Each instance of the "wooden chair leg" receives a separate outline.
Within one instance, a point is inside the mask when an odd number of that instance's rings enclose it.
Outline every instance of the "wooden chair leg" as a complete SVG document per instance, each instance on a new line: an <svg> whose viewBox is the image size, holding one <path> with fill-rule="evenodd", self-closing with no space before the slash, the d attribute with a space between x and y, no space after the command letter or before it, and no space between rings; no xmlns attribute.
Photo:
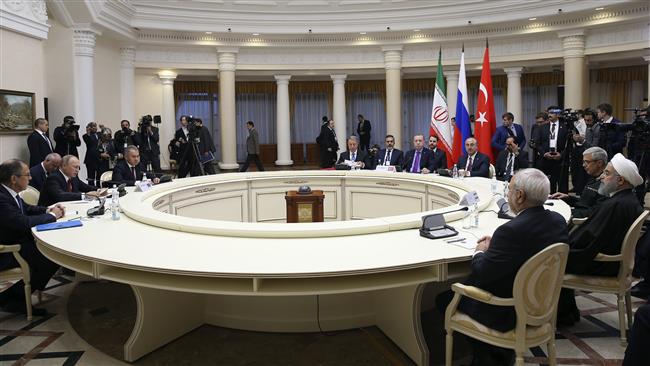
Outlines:
<svg viewBox="0 0 650 366"><path fill-rule="evenodd" d="M25 283L24 286L25 295L26 301L26 306L27 320L30 321L32 320L32 312L31 291L31 286L29 283Z"/></svg>
<svg viewBox="0 0 650 366"><path fill-rule="evenodd" d="M632 303L631 296L629 291L627 291L625 295L626 314L627 316L627 325L628 325L627 329L632 329L633 318L632 307Z"/></svg>
<svg viewBox="0 0 650 366"><path fill-rule="evenodd" d="M446 340L446 345L445 362L445 366L452 366L453 350L453 331L449 330L447 331Z"/></svg>
<svg viewBox="0 0 650 366"><path fill-rule="evenodd" d="M624 308L624 296L620 294L617 295L618 299L617 303L618 305L619 324L620 336L620 342L622 346L627 346L626 331L625 311Z"/></svg>
<svg viewBox="0 0 650 366"><path fill-rule="evenodd" d="M516 356L515 365L518 366L524 366L524 362L523 353L521 353L517 352Z"/></svg>
<svg viewBox="0 0 650 366"><path fill-rule="evenodd" d="M557 366L556 355L555 341L553 337L547 344L548 359L549 365L553 366Z"/></svg>

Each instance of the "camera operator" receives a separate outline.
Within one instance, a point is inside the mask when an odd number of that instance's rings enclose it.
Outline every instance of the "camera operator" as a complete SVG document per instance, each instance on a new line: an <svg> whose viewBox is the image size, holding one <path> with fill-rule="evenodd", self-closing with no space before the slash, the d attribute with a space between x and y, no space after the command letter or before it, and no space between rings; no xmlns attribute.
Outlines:
<svg viewBox="0 0 650 366"><path fill-rule="evenodd" d="M209 174L215 174L213 164L215 148L214 143L208 129L203 127L202 119L198 118L194 118L188 125L189 133L189 142L184 159L188 161L191 176L197 176Z"/></svg>
<svg viewBox="0 0 650 366"><path fill-rule="evenodd" d="M566 146L568 132L566 127L558 121L562 110L557 106L550 106L547 111L549 118L549 123L538 126L535 130L537 136L533 139L535 142L535 149L539 157L538 162L539 167L550 179L551 188L550 192L555 194L558 190L567 192L562 181L561 183L562 161L563 153Z"/></svg>
<svg viewBox="0 0 650 366"><path fill-rule="evenodd" d="M101 178L101 175L105 172L113 168L117 154L112 136L112 131L108 128L102 127L101 130L100 140L97 146L97 152L99 157L99 161L97 167L97 176Z"/></svg>
<svg viewBox="0 0 650 366"><path fill-rule="evenodd" d="M643 184L635 189L640 202L644 205L645 194L650 188L648 183L650 176L650 157L648 152L650 151L650 106L642 110L635 109L635 118L631 125L627 125L625 129L631 130L630 143L628 147L628 152L631 159L639 167L639 172L643 179Z"/></svg>
<svg viewBox="0 0 650 366"><path fill-rule="evenodd" d="M62 156L69 155L79 156L77 147L81 145L81 141L78 134L79 126L75 124L74 116L66 116L63 120L63 125L56 127L53 133L53 137L56 143L55 152Z"/></svg>
<svg viewBox="0 0 650 366"><path fill-rule="evenodd" d="M140 141L140 137L134 130L130 129L130 122L127 120L121 120L121 130L116 132L114 136L115 149L118 153L118 159L120 160L124 158L124 149L129 146L139 146L141 142Z"/></svg>
<svg viewBox="0 0 650 366"><path fill-rule="evenodd" d="M190 147L188 144L190 131L188 126L189 120L189 116L184 115L180 117L180 123L181 127L175 132L173 143L176 147L178 151L178 178L182 178L186 177L189 172L191 167L190 164L191 162L188 156L189 152L188 150Z"/></svg>
<svg viewBox="0 0 650 366"><path fill-rule="evenodd" d="M587 125L584 118L585 112L579 109L576 113L576 119L573 123L574 131L570 142L572 150L570 170L571 172L571 179L573 187L573 191L578 194L583 191L588 177L583 167L583 152L585 151L584 142L586 134Z"/></svg>
<svg viewBox="0 0 650 366"><path fill-rule="evenodd" d="M545 112L541 112L536 115L535 120L535 124L531 128L529 144L530 149L531 147L530 162L529 166L534 167L539 169L539 162L541 161L541 157L536 149L538 135L537 130L541 126L548 123L548 114Z"/></svg>
<svg viewBox="0 0 650 366"><path fill-rule="evenodd" d="M152 126L153 120L150 114L142 117L138 127L141 142L140 147L140 151L142 163L148 170L157 173L161 173L160 161L159 128ZM151 165L151 169L149 169L149 164Z"/></svg>
<svg viewBox="0 0 650 366"><path fill-rule="evenodd" d="M87 168L88 184L99 187L98 163L100 159L98 149L99 140L97 123L93 122L89 122L86 126L86 133L82 137L86 146L86 152L84 162Z"/></svg>
<svg viewBox="0 0 650 366"><path fill-rule="evenodd" d="M626 144L626 133L619 128L621 121L613 117L612 118L613 107L607 103L602 103L597 106L597 112L598 118L601 122L599 141L599 146L606 150L610 160L616 153L621 153Z"/></svg>

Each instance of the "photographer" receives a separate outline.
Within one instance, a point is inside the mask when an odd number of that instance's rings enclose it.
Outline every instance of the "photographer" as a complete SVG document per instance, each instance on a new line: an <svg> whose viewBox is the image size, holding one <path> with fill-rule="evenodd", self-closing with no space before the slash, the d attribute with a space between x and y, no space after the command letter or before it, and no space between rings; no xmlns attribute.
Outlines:
<svg viewBox="0 0 650 366"><path fill-rule="evenodd" d="M616 153L621 153L626 144L626 133L619 128L621 121L613 117L612 118L613 107L607 103L602 103L597 106L597 112L598 118L601 122L599 141L599 146L606 150L609 158L611 159Z"/></svg>
<svg viewBox="0 0 650 366"><path fill-rule="evenodd" d="M181 127L175 132L174 140L172 142L176 148L178 152L178 178L182 178L186 177L189 172L191 167L190 162L188 158L188 148L190 147L188 144L190 131L188 125L189 121L189 117L185 115L180 117L180 123Z"/></svg>
<svg viewBox="0 0 650 366"><path fill-rule="evenodd" d="M187 174L185 170L181 171L181 169L189 169L190 176L197 176L209 174L216 174L212 163L214 159L214 153L216 150L214 143L208 129L203 127L202 120L199 118L186 117L187 123L188 135L186 135L188 140L187 147L184 154L181 154L181 162L179 170L179 177L183 177L183 173ZM178 142L185 140L181 137ZM181 133L184 133L181 127ZM187 167L183 168L186 163Z"/></svg>
<svg viewBox="0 0 650 366"><path fill-rule="evenodd" d="M130 122L127 120L121 120L121 130L115 133L114 138L115 149L118 153L118 159L120 160L124 158L124 149L129 146L139 146L141 142L140 141L140 136L134 131L130 128Z"/></svg>
<svg viewBox="0 0 650 366"><path fill-rule="evenodd" d="M66 116L63 120L63 124L55 129L53 133L53 137L56 143L55 152L62 156L69 155L79 156L77 147L81 145L81 141L78 134L79 126L75 124L74 116Z"/></svg>
<svg viewBox="0 0 650 366"><path fill-rule="evenodd" d="M142 117L138 127L141 142L140 149L142 164L150 171L157 173L161 173L160 160L159 131L160 130L152 125L153 120L150 114ZM148 168L151 163L151 169Z"/></svg>
<svg viewBox="0 0 650 366"><path fill-rule="evenodd" d="M97 167L97 176L101 178L101 175L105 172L111 169L114 165L117 154L114 143L112 137L112 131L108 128L102 127L101 132L100 141L97 146L97 152L99 157L99 161Z"/></svg>
<svg viewBox="0 0 650 366"><path fill-rule="evenodd" d="M97 133L98 127L95 122L89 122L86 127L86 133L82 137L86 146L86 152L84 162L87 168L88 183L95 186L99 186L98 164L100 159L98 149L99 137Z"/></svg>
<svg viewBox="0 0 650 366"><path fill-rule="evenodd" d="M566 146L568 132L566 127L559 122L559 118L562 110L556 106L550 106L547 111L549 119L549 123L538 126L535 130L536 135L533 139L536 153L539 157L537 163L539 167L550 179L551 188L550 192L555 194L558 190L566 192L565 184L561 182L562 162L563 153Z"/></svg>

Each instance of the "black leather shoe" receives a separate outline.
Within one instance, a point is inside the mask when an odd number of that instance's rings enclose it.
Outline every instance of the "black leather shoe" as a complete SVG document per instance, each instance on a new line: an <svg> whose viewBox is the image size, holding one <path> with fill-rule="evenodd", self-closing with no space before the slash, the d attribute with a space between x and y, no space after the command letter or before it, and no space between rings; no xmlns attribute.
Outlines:
<svg viewBox="0 0 650 366"><path fill-rule="evenodd" d="M11 313L26 314L27 312L26 304L23 302L15 301L11 301L7 303L2 307L3 311ZM48 314L47 310L43 308L37 308L32 306L32 316L44 316Z"/></svg>
<svg viewBox="0 0 650 366"><path fill-rule="evenodd" d="M650 296L650 284L645 280L643 280L631 288L630 292L631 296L632 296L643 299L648 299Z"/></svg>

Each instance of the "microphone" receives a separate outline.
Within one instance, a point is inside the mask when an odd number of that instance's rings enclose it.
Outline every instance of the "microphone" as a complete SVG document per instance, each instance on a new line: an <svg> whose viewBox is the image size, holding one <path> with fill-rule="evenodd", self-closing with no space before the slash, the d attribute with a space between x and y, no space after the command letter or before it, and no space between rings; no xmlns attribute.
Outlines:
<svg viewBox="0 0 650 366"><path fill-rule="evenodd" d="M97 207L90 208L87 212L87 216L92 217L102 215L105 213L105 198L103 198L97 197L97 199L100 203L101 204Z"/></svg>

